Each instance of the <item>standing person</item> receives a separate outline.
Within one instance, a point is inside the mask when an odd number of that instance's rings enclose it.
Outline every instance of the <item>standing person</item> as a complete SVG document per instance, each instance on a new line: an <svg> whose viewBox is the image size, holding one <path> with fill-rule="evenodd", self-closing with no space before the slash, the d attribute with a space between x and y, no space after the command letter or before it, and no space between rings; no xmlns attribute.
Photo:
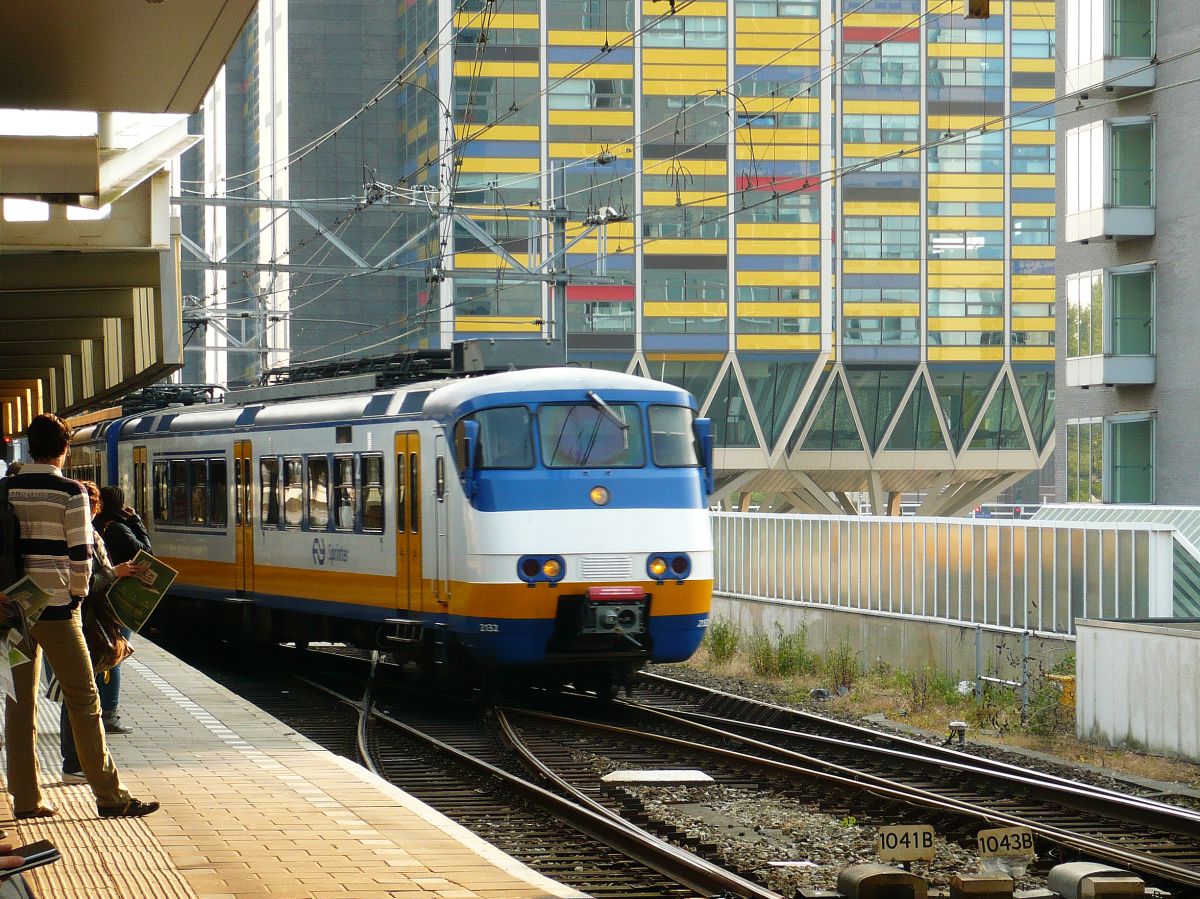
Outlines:
<svg viewBox="0 0 1200 899"><path fill-rule="evenodd" d="M30 455L35 460L9 479L9 498L20 522L20 548L26 574L51 597L45 610L26 636L30 662L13 668L15 699L7 699L5 725L8 785L16 820L55 815L58 808L42 801L36 752L37 693L43 651L59 679L71 722L83 772L94 794L100 817L140 817L158 810L159 802L134 799L124 787L106 744L94 674L82 631L79 605L88 591L92 549L92 534L87 495L82 485L61 474L71 436L70 426L56 415L41 414L34 418L26 431Z"/></svg>
<svg viewBox="0 0 1200 899"><path fill-rule="evenodd" d="M89 592L83 603L99 601L95 597L104 594L120 577L143 574L150 566L143 564L135 565L130 561L112 564L104 542L99 536L95 523L102 509L102 492L93 481L81 481L87 493L93 524L93 549L92 570L89 581ZM63 783L79 784L87 782L75 744L68 708L64 701L60 713L60 745L63 761ZM131 733L133 728L124 728L115 731L109 727L104 714L104 695L110 684L105 682L106 675L112 675L119 665L104 674L96 674L96 686L101 699L102 721L106 733ZM127 639L131 636L131 631L126 628L121 628Z"/></svg>
<svg viewBox="0 0 1200 899"><path fill-rule="evenodd" d="M93 507L93 527L106 548L111 565L115 567L133 560L139 551L152 552L150 539L142 521L134 509L126 505L124 490L117 486L99 488L99 513ZM108 679L98 678L98 685L104 730L109 734L129 734L135 729L123 724L118 710L121 678L121 666L117 665L108 672ZM129 628L122 628L122 632L128 640L133 635Z"/></svg>

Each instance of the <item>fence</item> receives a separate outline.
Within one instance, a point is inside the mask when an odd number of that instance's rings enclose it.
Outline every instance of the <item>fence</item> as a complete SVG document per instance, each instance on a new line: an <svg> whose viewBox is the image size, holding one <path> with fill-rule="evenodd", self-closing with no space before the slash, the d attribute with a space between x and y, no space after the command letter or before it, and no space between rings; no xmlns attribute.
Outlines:
<svg viewBox="0 0 1200 899"><path fill-rule="evenodd" d="M1001 630L1026 631L1049 635L1073 635L1075 618L1128 618L1172 615L1174 529L1157 523L1103 523L849 517L714 512L715 592L734 598L770 600Z"/></svg>

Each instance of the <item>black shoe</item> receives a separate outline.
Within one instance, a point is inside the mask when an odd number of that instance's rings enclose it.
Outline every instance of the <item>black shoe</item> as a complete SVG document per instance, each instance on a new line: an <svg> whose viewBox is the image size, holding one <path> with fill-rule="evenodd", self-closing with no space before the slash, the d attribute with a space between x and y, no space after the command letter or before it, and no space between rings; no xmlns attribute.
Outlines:
<svg viewBox="0 0 1200 899"><path fill-rule="evenodd" d="M41 805L31 810L18 812L14 812L14 819L21 820L44 817L50 817L58 814L58 809L52 805Z"/></svg>
<svg viewBox="0 0 1200 899"><path fill-rule="evenodd" d="M127 802L120 806L109 807L97 805L97 811L100 817L108 818L144 817L158 810L161 805L156 801L144 802L135 798L130 798Z"/></svg>
<svg viewBox="0 0 1200 899"><path fill-rule="evenodd" d="M104 730L106 734L129 734L134 732L135 728L123 724L118 714L114 712L112 713L104 713L102 716L102 722Z"/></svg>

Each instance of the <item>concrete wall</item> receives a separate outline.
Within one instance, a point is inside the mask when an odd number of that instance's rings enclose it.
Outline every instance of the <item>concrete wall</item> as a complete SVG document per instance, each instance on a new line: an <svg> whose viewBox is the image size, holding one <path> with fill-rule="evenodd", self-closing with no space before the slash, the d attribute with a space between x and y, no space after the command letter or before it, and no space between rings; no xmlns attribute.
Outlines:
<svg viewBox="0 0 1200 899"><path fill-rule="evenodd" d="M1160 623L1109 622L1082 619L1077 621L1076 720L1079 737L1141 748L1200 761L1200 699L1195 688L1200 682L1200 621Z"/></svg>
<svg viewBox="0 0 1200 899"><path fill-rule="evenodd" d="M791 601L733 598L716 594L713 603L713 619L730 621L744 634L765 633L773 639L778 625L786 634L806 627L808 647L815 652L825 652L845 643L857 650L859 663L864 669L879 661L904 670L919 670L928 666L959 679L974 679L976 664L976 631L971 625L809 605ZM1019 681L1021 672L1022 638L1020 632L985 630L983 634L983 674ZM1072 638L1030 637L1031 671L1047 670L1075 647Z"/></svg>

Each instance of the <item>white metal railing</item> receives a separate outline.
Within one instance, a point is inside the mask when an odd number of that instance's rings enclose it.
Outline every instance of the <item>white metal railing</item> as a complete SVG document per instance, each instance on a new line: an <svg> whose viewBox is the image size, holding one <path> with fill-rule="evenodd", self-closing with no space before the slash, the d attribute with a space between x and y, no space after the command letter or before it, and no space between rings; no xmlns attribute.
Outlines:
<svg viewBox="0 0 1200 899"><path fill-rule="evenodd" d="M1147 522L1114 524L961 519L854 517L714 512L714 589L719 594L740 598L799 603L877 614L939 620L962 625L1063 635L1073 635L1075 618L1169 617L1172 613L1173 563L1173 527Z"/></svg>

